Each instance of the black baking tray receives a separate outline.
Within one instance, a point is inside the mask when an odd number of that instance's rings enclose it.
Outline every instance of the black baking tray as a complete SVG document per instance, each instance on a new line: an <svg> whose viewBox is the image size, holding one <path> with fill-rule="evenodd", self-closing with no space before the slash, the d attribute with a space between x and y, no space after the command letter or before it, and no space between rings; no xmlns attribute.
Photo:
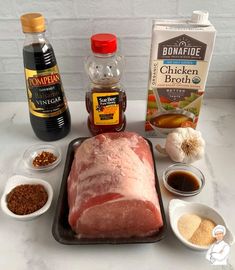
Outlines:
<svg viewBox="0 0 235 270"><path fill-rule="evenodd" d="M52 229L52 233L54 237L59 243L67 245L76 245L99 244L126 244L149 243L153 243L163 239L166 233L166 219L160 190L158 178L157 176L155 163L154 161L155 181L155 185L158 196L161 213L163 221L163 225L158 232L153 235L146 237L119 238L114 239L112 238L91 239L85 238L78 238L71 228L68 222L68 218L69 210L67 196L67 179L73 162L74 156L76 150L82 142L89 137L82 137L72 140L68 147L66 160L61 186L56 208ZM150 147L153 159L154 160L153 150L152 143L147 139L145 139L148 143Z"/></svg>

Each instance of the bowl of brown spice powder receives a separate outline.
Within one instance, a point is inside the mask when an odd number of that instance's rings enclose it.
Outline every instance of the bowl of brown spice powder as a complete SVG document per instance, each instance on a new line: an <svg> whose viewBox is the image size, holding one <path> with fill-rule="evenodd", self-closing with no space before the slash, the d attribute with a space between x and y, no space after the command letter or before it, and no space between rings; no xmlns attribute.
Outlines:
<svg viewBox="0 0 235 270"><path fill-rule="evenodd" d="M1 199L1 207L4 213L13 218L24 221L33 219L41 215L46 212L49 208L51 204L53 195L53 190L50 184L42 179L30 178L20 175L14 175L8 179L5 188L4 192Z"/></svg>

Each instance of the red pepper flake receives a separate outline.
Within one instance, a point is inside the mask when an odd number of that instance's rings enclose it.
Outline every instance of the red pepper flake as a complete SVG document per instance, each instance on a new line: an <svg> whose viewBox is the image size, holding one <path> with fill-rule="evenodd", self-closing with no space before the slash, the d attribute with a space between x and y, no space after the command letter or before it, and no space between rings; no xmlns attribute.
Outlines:
<svg viewBox="0 0 235 270"><path fill-rule="evenodd" d="M46 166L50 164L51 164L57 160L57 158L53 153L45 151L43 151L37 155L34 159L32 163L34 167L39 167Z"/></svg>
<svg viewBox="0 0 235 270"><path fill-rule="evenodd" d="M7 196L6 200L7 202L7 206L9 210L18 215L26 215L34 212L38 210L43 207L46 203L48 199L48 195L45 189L42 185L38 184L24 184L26 185L21 185L17 186L11 190L11 191Z"/></svg>

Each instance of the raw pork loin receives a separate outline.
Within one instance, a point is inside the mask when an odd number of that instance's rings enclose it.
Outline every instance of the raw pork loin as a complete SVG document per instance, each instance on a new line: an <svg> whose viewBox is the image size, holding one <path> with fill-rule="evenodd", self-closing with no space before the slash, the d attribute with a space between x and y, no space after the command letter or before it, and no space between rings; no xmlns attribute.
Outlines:
<svg viewBox="0 0 235 270"><path fill-rule="evenodd" d="M152 235L159 230L163 223L155 187L155 181L153 161L148 143L138 134L129 132L123 132L121 133L109 133L101 134L86 140L80 145L76 151L74 159L68 179L69 224L79 237L96 238L114 238Z"/></svg>

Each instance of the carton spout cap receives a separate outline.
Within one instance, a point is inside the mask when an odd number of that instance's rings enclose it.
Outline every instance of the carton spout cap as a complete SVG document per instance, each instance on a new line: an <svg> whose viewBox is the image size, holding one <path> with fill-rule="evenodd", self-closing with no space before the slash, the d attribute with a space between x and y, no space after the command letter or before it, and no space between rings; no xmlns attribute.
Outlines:
<svg viewBox="0 0 235 270"><path fill-rule="evenodd" d="M210 23L208 19L209 17L209 13L206 11L196 10L198 11L193 11L193 13L191 18L191 22L196 24L205 25L209 25Z"/></svg>

